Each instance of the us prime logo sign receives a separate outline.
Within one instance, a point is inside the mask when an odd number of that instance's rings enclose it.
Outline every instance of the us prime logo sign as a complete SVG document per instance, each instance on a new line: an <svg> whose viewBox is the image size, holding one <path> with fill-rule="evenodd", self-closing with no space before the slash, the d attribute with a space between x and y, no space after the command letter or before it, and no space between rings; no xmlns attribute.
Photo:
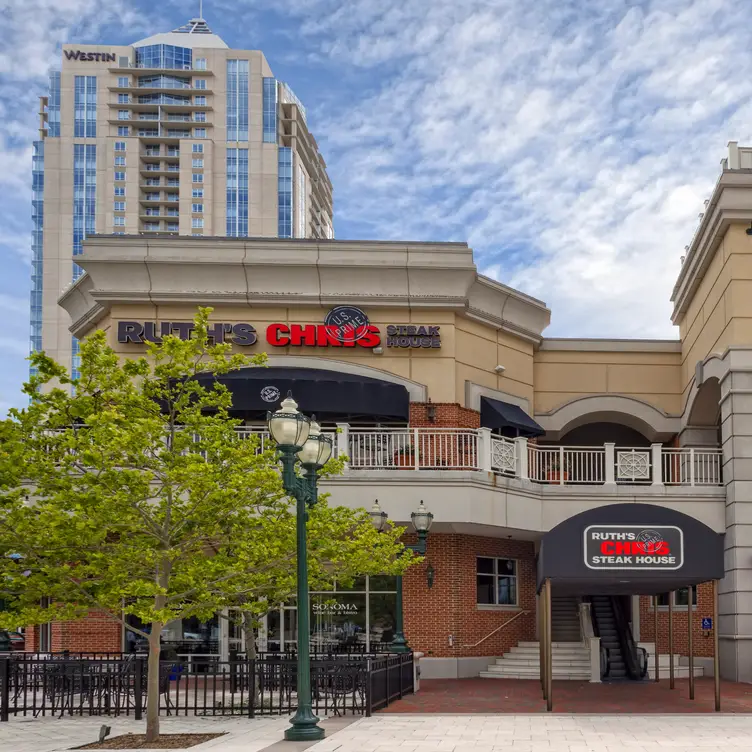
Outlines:
<svg viewBox="0 0 752 752"><path fill-rule="evenodd" d="M368 332L369 320L365 312L354 306L345 305L336 307L327 313L323 323L328 327L330 332L339 342L356 341L364 337Z"/></svg>
<svg viewBox="0 0 752 752"><path fill-rule="evenodd" d="M608 525L591 525L584 532L584 560L587 568L602 570L636 571L649 570L675 570L681 568L684 562L683 535L681 528L673 526Z"/></svg>

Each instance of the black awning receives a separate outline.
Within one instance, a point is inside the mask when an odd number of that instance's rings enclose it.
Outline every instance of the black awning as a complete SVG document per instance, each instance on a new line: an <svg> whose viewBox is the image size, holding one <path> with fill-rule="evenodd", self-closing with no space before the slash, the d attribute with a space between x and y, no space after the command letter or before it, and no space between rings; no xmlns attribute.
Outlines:
<svg viewBox="0 0 752 752"><path fill-rule="evenodd" d="M652 504L621 503L594 508L566 519L543 536L538 557L538 588L548 578L557 594L587 595L658 594L724 577L724 555L723 536L694 518L672 509Z"/></svg>
<svg viewBox="0 0 752 752"><path fill-rule="evenodd" d="M277 410L282 399L291 391L301 411L309 415L315 414L319 421L409 422L409 394L404 386L370 377L321 369L284 367L251 367L230 372L215 378L231 391L233 402L232 415L250 420L264 419L267 411ZM214 381L215 377L207 374L198 379L204 383Z"/></svg>
<svg viewBox="0 0 752 752"><path fill-rule="evenodd" d="M545 435L545 430L524 412L522 408L516 405L482 396L480 405L481 421L481 426L492 429L506 436L530 438Z"/></svg>

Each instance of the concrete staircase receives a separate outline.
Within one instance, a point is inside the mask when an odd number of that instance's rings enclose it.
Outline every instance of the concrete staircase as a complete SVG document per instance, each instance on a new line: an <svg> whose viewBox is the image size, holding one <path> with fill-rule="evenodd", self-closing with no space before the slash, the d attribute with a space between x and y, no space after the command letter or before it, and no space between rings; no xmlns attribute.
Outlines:
<svg viewBox="0 0 752 752"><path fill-rule="evenodd" d="M501 658L499 658L484 671L479 673L482 678L509 679L538 679L540 675L540 650L538 642L521 642ZM579 642L554 642L552 660L554 680L590 680L590 660L589 649Z"/></svg>
<svg viewBox="0 0 752 752"><path fill-rule="evenodd" d="M674 654L674 666L675 678L680 679L685 679L689 677L689 672L688 659L677 654ZM655 670L654 643L643 642L639 642L638 646L646 649L649 655L648 662L648 670L647 679L655 679ZM660 654L659 659L660 678L662 682L669 679L669 654ZM696 662L694 668L694 674L696 678L704 677L704 668ZM684 665L679 665L682 660Z"/></svg>
<svg viewBox="0 0 752 752"><path fill-rule="evenodd" d="M578 601L576 597L564 596L553 596L551 600L551 616L552 638L553 642L579 642L581 638L581 631Z"/></svg>

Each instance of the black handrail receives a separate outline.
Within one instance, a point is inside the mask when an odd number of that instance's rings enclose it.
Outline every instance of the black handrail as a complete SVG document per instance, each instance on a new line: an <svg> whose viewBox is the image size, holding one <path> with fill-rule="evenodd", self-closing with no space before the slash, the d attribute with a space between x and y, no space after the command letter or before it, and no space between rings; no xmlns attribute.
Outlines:
<svg viewBox="0 0 752 752"><path fill-rule="evenodd" d="M600 652L600 656L601 678L605 678L609 676L610 672L610 657L608 649L601 643ZM590 610L591 620L595 636L599 638L601 637L600 629L597 618L596 610L591 597L587 597L585 601L590 604Z"/></svg>
<svg viewBox="0 0 752 752"><path fill-rule="evenodd" d="M616 625L617 634L629 677L634 680L639 680L644 678L647 672L647 652L642 648L638 648L632 634L628 620L617 597L611 597L611 603ZM640 651L645 654L641 657ZM639 659L643 657L643 662Z"/></svg>

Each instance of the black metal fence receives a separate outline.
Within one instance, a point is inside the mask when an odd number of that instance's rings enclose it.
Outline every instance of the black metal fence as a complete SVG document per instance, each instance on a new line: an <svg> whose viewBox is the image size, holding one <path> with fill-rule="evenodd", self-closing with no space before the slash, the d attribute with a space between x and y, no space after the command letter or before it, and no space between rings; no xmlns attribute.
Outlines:
<svg viewBox="0 0 752 752"><path fill-rule="evenodd" d="M141 719L146 708L148 671L146 655L72 655L42 657L18 653L0 659L0 721L8 721L11 716L79 715L130 716ZM226 662L209 656L200 662L160 661L158 688L160 713L165 715L232 716L287 715L297 709L297 660L288 656L266 656L251 659L234 657ZM414 690L413 655L407 654L313 656L310 661L313 711L318 715L371 714Z"/></svg>

